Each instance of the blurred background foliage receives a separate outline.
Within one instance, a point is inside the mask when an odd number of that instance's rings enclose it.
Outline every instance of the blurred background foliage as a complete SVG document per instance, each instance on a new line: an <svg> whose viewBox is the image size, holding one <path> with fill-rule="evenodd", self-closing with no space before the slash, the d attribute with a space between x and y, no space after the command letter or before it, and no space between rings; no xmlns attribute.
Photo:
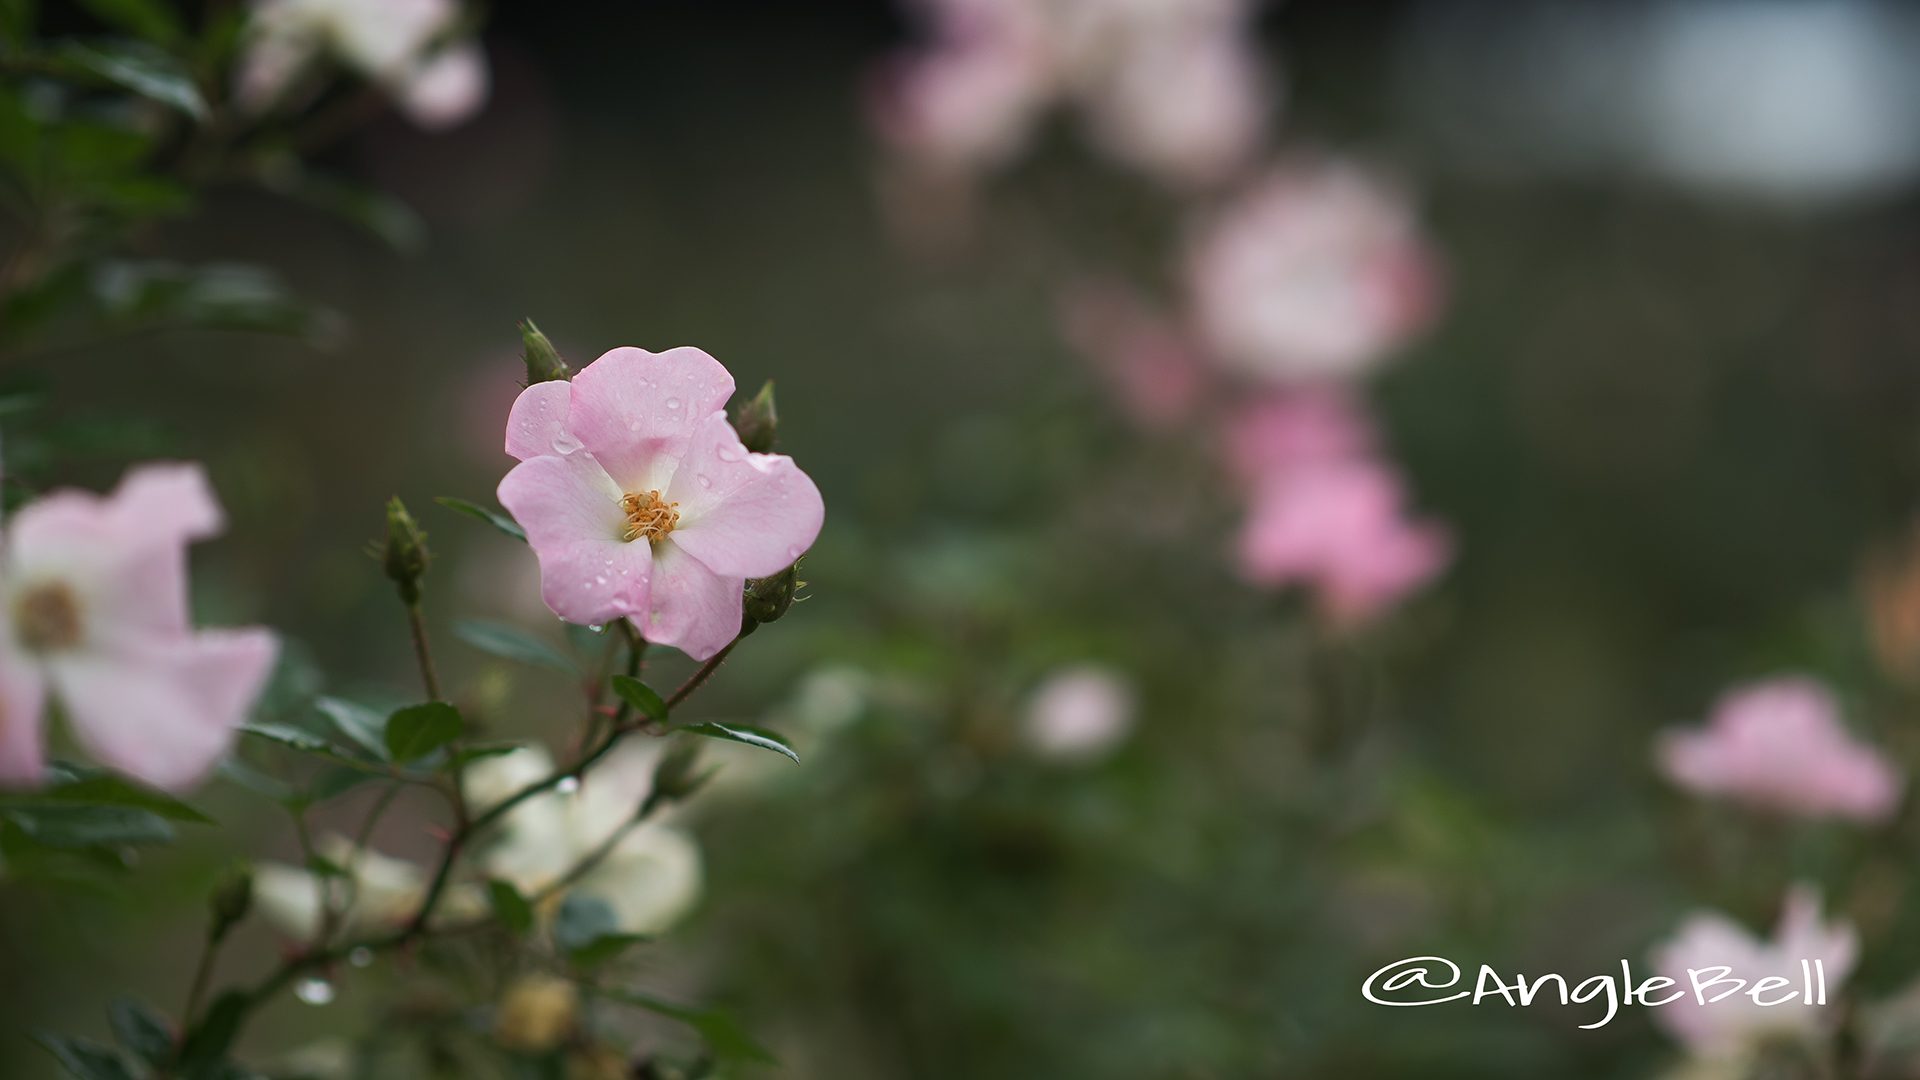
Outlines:
<svg viewBox="0 0 1920 1080"><path fill-rule="evenodd" d="M884 4L737 3L497 4L485 31L496 91L477 121L437 135L382 117L323 153L315 170L412 207L380 209L374 232L256 183L212 182L198 194L113 187L110 147L67 146L45 167L116 240L114 269L84 268L112 338L6 351L0 385L41 402L7 422L7 468L26 483L105 485L134 457L204 459L232 518L225 536L196 550L196 609L207 619L277 626L341 689L378 694L411 681L404 626L364 549L389 494L413 501L442 552L426 601L462 703L506 734L563 737L546 719L575 691L568 680L462 648L445 631L460 618L519 618L565 640L531 594L531 562L513 543L426 504L439 493L485 499L505 467L499 432L519 380L513 320L532 314L576 365L615 344L700 344L750 386L778 380L783 443L825 491L830 513L797 615L741 652L700 708L787 731L806 761L795 770L733 754L702 824L708 896L691 925L646 955L647 979L727 1007L800 1077L1644 1076L1674 1056L1639 1009L1592 1033L1579 1009L1378 1010L1358 996L1365 974L1402 955L1439 954L1508 971L1605 973L1704 905L1765 925L1788 881L1818 879L1869 941L1857 986L1890 997L1920 971L1920 928L1908 884L1917 820L1876 833L1753 822L1682 800L1651 769L1653 732L1697 716L1728 682L1795 669L1840 686L1855 721L1910 764L1920 760L1913 694L1873 660L1861 560L1908 535L1920 465L1920 204L1908 185L1812 207L1707 195L1620 172L1501 171L1463 165L1409 101L1408 41L1443 5L1297 0L1262 19L1262 39L1285 64L1289 136L1377 155L1412 177L1448 272L1444 319L1375 386L1374 402L1423 507L1450 523L1459 555L1440 585L1361 635L1320 630L1296 601L1250 592L1226 569L1224 508L1195 447L1143 444L1054 332L1054 284L1071 268L1118 266L1148 278L1182 221L1146 187L1058 141L1000 181L966 250L928 261L890 241L875 190L878 154L856 108L862 78L905 28ZM167 1001L195 952L203 891L235 854L289 855L284 823L267 819L144 857L135 877L88 891L0 888L0 1006L11 1029L91 1030L119 987ZM1141 695L1135 735L1109 759L1080 766L1037 758L1019 742L1020 701L1050 668L1091 659L1128 673ZM329 1008L283 1003L254 1037L263 1051L407 1005L403 991L348 972ZM380 843L398 854L424 851L423 808L390 818ZM121 238L115 206L178 199L181 212ZM38 1049L0 1041L0 1074L51 1075ZM294 336L146 326L183 310L193 321ZM218 784L201 799L216 817L240 801ZM186 278L169 267L272 266ZM10 302L5 335L30 316Z"/></svg>

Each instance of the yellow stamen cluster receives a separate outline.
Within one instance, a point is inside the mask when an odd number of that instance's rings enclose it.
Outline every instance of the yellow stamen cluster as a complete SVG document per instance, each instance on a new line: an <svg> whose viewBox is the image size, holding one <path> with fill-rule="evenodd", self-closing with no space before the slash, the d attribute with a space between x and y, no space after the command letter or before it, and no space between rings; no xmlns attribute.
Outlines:
<svg viewBox="0 0 1920 1080"><path fill-rule="evenodd" d="M66 584L57 582L28 587L17 598L13 614L19 640L26 648L36 651L49 651L78 645L81 635L81 613L78 599Z"/></svg>
<svg viewBox="0 0 1920 1080"><path fill-rule="evenodd" d="M645 492L625 494L620 501L627 520L622 539L630 542L641 539L656 541L670 534L679 521L678 502L668 503L657 489Z"/></svg>

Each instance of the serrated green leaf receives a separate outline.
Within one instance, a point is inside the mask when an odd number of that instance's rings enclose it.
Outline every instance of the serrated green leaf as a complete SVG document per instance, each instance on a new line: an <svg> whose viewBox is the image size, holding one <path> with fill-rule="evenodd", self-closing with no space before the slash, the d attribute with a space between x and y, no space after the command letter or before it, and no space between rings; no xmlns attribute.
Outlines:
<svg viewBox="0 0 1920 1080"><path fill-rule="evenodd" d="M75 67L153 100L180 110L198 120L206 119L209 109L190 73L177 61L161 52L132 43L107 45L96 45L71 42L60 51L60 57Z"/></svg>
<svg viewBox="0 0 1920 1080"><path fill-rule="evenodd" d="M72 1038L39 1032L35 1037L37 1042L57 1059L61 1065L69 1074L82 1080L134 1080L134 1074L117 1051L105 1045L88 1040Z"/></svg>
<svg viewBox="0 0 1920 1080"><path fill-rule="evenodd" d="M718 1059L777 1065L777 1059L747 1033L731 1016L720 1010L683 1006L636 991L615 988L595 987L595 992L606 999L643 1009L687 1024L699 1034Z"/></svg>
<svg viewBox="0 0 1920 1080"><path fill-rule="evenodd" d="M150 1065L158 1067L169 1061L174 1053L173 1035L168 1021L143 1003L123 996L110 1003L108 1012L110 1025L120 1043Z"/></svg>
<svg viewBox="0 0 1920 1080"><path fill-rule="evenodd" d="M634 945L651 940L644 935L625 933L602 934L581 946L569 950L567 955L570 963L576 968L590 969L613 959Z"/></svg>
<svg viewBox="0 0 1920 1080"><path fill-rule="evenodd" d="M436 502L443 507L487 523L506 535L523 542L527 539L523 529L507 515L472 502L454 497L437 497Z"/></svg>
<svg viewBox="0 0 1920 1080"><path fill-rule="evenodd" d="M385 729L385 744L388 755L396 762L407 763L423 757L459 737L464 728L464 721L456 708L448 703L435 701L406 707L396 711L388 718Z"/></svg>
<svg viewBox="0 0 1920 1080"><path fill-rule="evenodd" d="M488 882L489 898L495 918L507 929L516 935L523 936L531 931L535 921L533 909L523 895L510 883L496 879Z"/></svg>
<svg viewBox="0 0 1920 1080"><path fill-rule="evenodd" d="M728 725L715 722L703 722L679 727L675 730L708 737L733 741L779 753L797 763L801 760L784 738L773 732L764 729L742 725Z"/></svg>
<svg viewBox="0 0 1920 1080"><path fill-rule="evenodd" d="M666 722L669 714L668 707L659 694L641 680L625 675L614 675L612 679L612 686L616 694L650 720L657 722Z"/></svg>
<svg viewBox="0 0 1920 1080"><path fill-rule="evenodd" d="M507 624L478 620L463 620L455 623L455 634L463 641L476 648L502 658L549 668L578 675L578 668L572 659L550 644Z"/></svg>

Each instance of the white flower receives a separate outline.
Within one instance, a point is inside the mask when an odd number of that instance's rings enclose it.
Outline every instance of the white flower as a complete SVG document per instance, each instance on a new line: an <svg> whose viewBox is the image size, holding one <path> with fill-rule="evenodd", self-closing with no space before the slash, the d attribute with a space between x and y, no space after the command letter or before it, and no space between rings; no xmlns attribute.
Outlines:
<svg viewBox="0 0 1920 1080"><path fill-rule="evenodd" d="M1042 755L1062 761L1085 762L1107 754L1132 730L1136 710L1136 697L1130 682L1111 668L1092 663L1057 669L1040 683L1028 700L1025 716L1025 735L1028 743Z"/></svg>
<svg viewBox="0 0 1920 1080"><path fill-rule="evenodd" d="M652 820L630 824L650 791L653 770L659 755L659 743L630 741L617 748L568 791L551 790L529 798L506 814L499 842L481 854L485 871L531 897L555 888L570 871L618 835L610 854L566 888L566 894L590 897L608 904L622 933L658 935L680 920L698 900L702 881L702 862L697 844L679 828ZM554 763L544 749L529 747L472 764L462 781L474 812L481 812L552 773Z"/></svg>
<svg viewBox="0 0 1920 1080"><path fill-rule="evenodd" d="M324 876L306 868L278 863L262 863L254 869L253 902L264 917L291 937L309 942L317 937L328 905L339 912L338 930L350 933L396 928L411 920L424 900L428 877L421 866L370 850L357 848L343 836L324 836L317 846L322 857L346 872L346 876ZM434 924L453 923L478 917L486 911L486 900L470 885L449 886L436 907Z"/></svg>

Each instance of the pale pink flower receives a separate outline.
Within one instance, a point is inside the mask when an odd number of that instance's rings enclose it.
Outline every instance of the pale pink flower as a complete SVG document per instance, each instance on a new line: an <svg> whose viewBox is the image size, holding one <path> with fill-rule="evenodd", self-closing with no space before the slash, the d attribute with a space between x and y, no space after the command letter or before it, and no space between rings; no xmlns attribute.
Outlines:
<svg viewBox="0 0 1920 1080"><path fill-rule="evenodd" d="M1450 544L1443 528L1406 517L1403 484L1395 471L1376 461L1356 457L1291 467L1251 491L1249 514L1237 541L1241 574L1258 585L1308 585L1328 618L1348 625L1370 619L1437 575L1449 559Z"/></svg>
<svg viewBox="0 0 1920 1080"><path fill-rule="evenodd" d="M1376 448L1373 424L1358 400L1344 389L1327 387L1267 394L1237 406L1225 420L1222 452L1228 471L1242 484L1254 489L1301 469L1370 457Z"/></svg>
<svg viewBox="0 0 1920 1080"><path fill-rule="evenodd" d="M1192 417L1205 389L1206 368L1202 356L1181 327L1127 288L1099 282L1082 285L1070 291L1061 305L1060 316L1064 336L1101 374L1129 418L1146 430L1165 431Z"/></svg>
<svg viewBox="0 0 1920 1080"><path fill-rule="evenodd" d="M1704 912L1691 916L1652 955L1657 974L1675 980L1676 987L1658 992L1655 999L1684 988L1688 994L1652 1010L1652 1018L1698 1056L1736 1058L1770 1036L1825 1036L1841 1016L1837 1005L1843 985L1857 963L1859 942L1854 928L1844 922L1822 923L1818 891L1802 884L1788 894L1773 941L1760 940L1737 923L1720 913ZM1822 1006L1799 999L1763 1006L1741 993L1704 1004L1690 991L1689 970L1701 970L1703 982L1715 976L1708 968L1729 967L1733 978L1747 980L1747 989L1768 976L1787 979L1786 988L1764 995L1766 1000L1783 999L1787 990L1800 990L1806 975L1801 963L1819 960L1824 968L1828 1005ZM1729 983L1706 990L1710 997L1733 986Z"/></svg>
<svg viewBox="0 0 1920 1080"><path fill-rule="evenodd" d="M817 487L787 456L746 452L723 411L735 382L720 362L695 347L679 347L659 353L624 346L611 350L567 380L537 383L520 394L509 415L505 450L520 461L499 484L498 499L523 527L541 567L543 599L554 612L571 623L597 625L628 617L649 641L676 647L697 659L707 659L733 639L741 627L744 579L772 575L792 564L813 543L823 522L824 506Z"/></svg>
<svg viewBox="0 0 1920 1080"><path fill-rule="evenodd" d="M1269 93L1256 56L1237 35L1213 33L1149 37L1136 46L1087 101L1090 130L1097 144L1113 156L1176 187L1203 187L1224 181L1247 163L1258 146L1270 107Z"/></svg>
<svg viewBox="0 0 1920 1080"><path fill-rule="evenodd" d="M1398 192L1350 164L1326 162L1291 166L1271 174L1197 233L1189 256L1188 281L1199 330L1223 361L1241 371L1275 382L1292 383L1351 379L1365 375L1427 324L1435 306L1436 272L1409 205Z"/></svg>
<svg viewBox="0 0 1920 1080"><path fill-rule="evenodd" d="M385 88L417 125L432 129L451 127L469 118L485 103L490 81L483 51L473 40L446 41L458 29L463 12L457 0L255 0L237 70L236 98L249 112L266 112L281 101L302 73L321 57L329 56Z"/></svg>
<svg viewBox="0 0 1920 1080"><path fill-rule="evenodd" d="M1085 762L1105 755L1130 733L1138 706L1132 684L1119 673L1104 665L1080 664L1052 671L1032 692L1025 709L1024 735L1029 745L1040 754L1062 761Z"/></svg>
<svg viewBox="0 0 1920 1080"><path fill-rule="evenodd" d="M1045 75L1035 55L1012 42L989 39L979 44L951 47L923 55L901 58L882 70L870 100L874 124L883 138L921 167L936 173L966 175L998 167L1021 152L1045 101Z"/></svg>
<svg viewBox="0 0 1920 1080"><path fill-rule="evenodd" d="M53 491L18 510L0 542L0 782L32 783L44 773L44 723L47 698L57 698L81 743L98 759L117 770L162 789L182 790L204 777L227 750L272 667L277 643L264 629L194 631L189 624L186 545L219 532L221 511L198 465L158 464L132 469L109 497L73 490Z"/></svg>
<svg viewBox="0 0 1920 1080"><path fill-rule="evenodd" d="M1657 743L1657 758L1662 771L1675 783L1697 794L1726 797L1786 814L1880 822L1893 816L1905 785L1900 773L1878 750L1851 737L1842 723L1840 706L1829 688L1808 677L1783 677L1735 688L1719 698L1704 729L1666 732Z"/></svg>

